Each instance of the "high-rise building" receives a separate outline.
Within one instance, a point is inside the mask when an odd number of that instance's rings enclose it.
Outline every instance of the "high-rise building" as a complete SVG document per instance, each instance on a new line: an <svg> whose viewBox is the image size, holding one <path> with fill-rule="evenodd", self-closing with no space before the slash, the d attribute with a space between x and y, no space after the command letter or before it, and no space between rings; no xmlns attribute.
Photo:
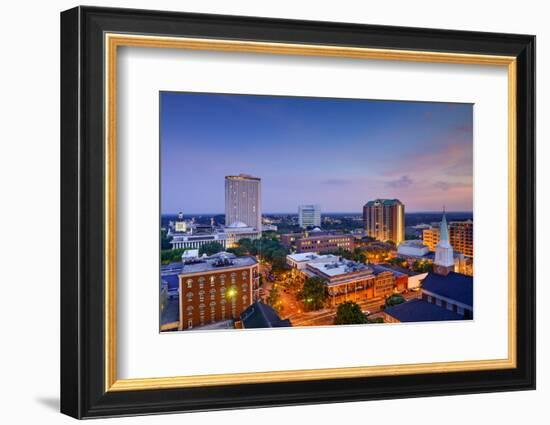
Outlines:
<svg viewBox="0 0 550 425"><path fill-rule="evenodd" d="M468 257L473 257L473 220L468 220L466 221L457 221L448 223L449 235L449 240L451 245L455 251L463 254ZM435 251L435 248L439 241L440 237L440 228L437 226L433 226L423 230L423 242L431 251Z"/></svg>
<svg viewBox="0 0 550 425"><path fill-rule="evenodd" d="M397 199L376 199L365 204L363 208L363 218L367 236L369 236L381 241L392 241L397 244L401 243L405 238L405 225L404 212L405 208L404 204Z"/></svg>
<svg viewBox="0 0 550 425"><path fill-rule="evenodd" d="M301 228L314 227L320 227L321 223L321 214L319 205L300 205L298 208L298 213L299 225Z"/></svg>
<svg viewBox="0 0 550 425"><path fill-rule="evenodd" d="M225 225L230 226L234 224L243 223L261 232L262 226L261 199L261 179L244 174L240 174L236 176L225 176Z"/></svg>
<svg viewBox="0 0 550 425"><path fill-rule="evenodd" d="M438 243L435 250L434 273L444 275L446 275L450 272L454 271L455 265L453 249L449 240L448 228L445 213L443 213L442 221L440 227L440 234Z"/></svg>

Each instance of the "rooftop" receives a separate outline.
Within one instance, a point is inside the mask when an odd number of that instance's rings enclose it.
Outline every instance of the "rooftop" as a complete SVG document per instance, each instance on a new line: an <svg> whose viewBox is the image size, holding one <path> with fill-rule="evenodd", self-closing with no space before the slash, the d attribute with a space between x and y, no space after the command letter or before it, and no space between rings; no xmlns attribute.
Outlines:
<svg viewBox="0 0 550 425"><path fill-rule="evenodd" d="M339 238L354 239L354 236L349 234L339 233L320 234L316 234L312 235L312 233L319 233L323 232L324 233L323 231L318 231L320 232L311 232L310 231L309 236L301 238L300 240L302 241L321 240L325 240L335 238Z"/></svg>
<svg viewBox="0 0 550 425"><path fill-rule="evenodd" d="M426 247L428 246L423 243L423 240L418 240L412 239L414 240L406 240L400 243L399 246L399 247L404 246L419 248Z"/></svg>
<svg viewBox="0 0 550 425"><path fill-rule="evenodd" d="M287 255L287 258L289 258L297 262L309 261L317 259L319 257L318 253L294 253L296 254L291 254Z"/></svg>
<svg viewBox="0 0 550 425"><path fill-rule="evenodd" d="M408 270L406 269L401 268L402 270L388 266L377 264L372 264L371 267L376 274L386 271L392 272L396 277L407 276L411 275L410 274L406 272L402 271L403 270ZM415 275L420 273L414 272L414 276Z"/></svg>
<svg viewBox="0 0 550 425"><path fill-rule="evenodd" d="M414 299L404 303L389 307L384 310L384 313L389 315L395 318L401 322L412 322L441 321L464 320L464 317L455 312L420 299Z"/></svg>
<svg viewBox="0 0 550 425"><path fill-rule="evenodd" d="M235 255L223 252L207 257L203 257L196 261L183 264L180 274L188 274L201 272L216 271L234 268L252 266L257 264L257 260L251 256L236 257Z"/></svg>
<svg viewBox="0 0 550 425"><path fill-rule="evenodd" d="M473 277L454 272L450 272L446 275L441 275L434 273L428 273L422 284L422 289L441 296L461 303L471 308L473 305Z"/></svg>
<svg viewBox="0 0 550 425"><path fill-rule="evenodd" d="M288 319L282 320L274 309L268 305L257 301L246 309L240 316L244 328L262 328L285 327L290 327L291 323Z"/></svg>
<svg viewBox="0 0 550 425"><path fill-rule="evenodd" d="M340 258L339 260L334 260L332 258L325 262L308 263L308 267L312 268L330 277L334 277L351 273L362 271L369 273L374 272L371 268L364 264Z"/></svg>
<svg viewBox="0 0 550 425"><path fill-rule="evenodd" d="M404 205L397 199L377 199L372 201L368 201L365 205L366 207L370 207L378 205L388 206L399 205Z"/></svg>
<svg viewBox="0 0 550 425"><path fill-rule="evenodd" d="M252 180L261 181L261 179L257 177L254 177L248 174L240 173L242 174L236 175L231 175L225 176L225 179L230 180Z"/></svg>

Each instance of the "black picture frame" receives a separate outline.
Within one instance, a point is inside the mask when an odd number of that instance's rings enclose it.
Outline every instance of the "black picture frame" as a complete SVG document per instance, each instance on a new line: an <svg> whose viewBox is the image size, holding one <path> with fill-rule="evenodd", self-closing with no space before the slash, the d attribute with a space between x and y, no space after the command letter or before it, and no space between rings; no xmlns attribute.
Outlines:
<svg viewBox="0 0 550 425"><path fill-rule="evenodd" d="M535 389L535 37L530 35L504 34L260 18L90 7L77 7L61 13L61 412L76 418L87 418L113 416L352 401ZM339 46L514 56L517 60L517 367L512 369L288 382L133 391L106 392L104 382L104 269L104 154L104 36L105 32L130 33Z"/></svg>

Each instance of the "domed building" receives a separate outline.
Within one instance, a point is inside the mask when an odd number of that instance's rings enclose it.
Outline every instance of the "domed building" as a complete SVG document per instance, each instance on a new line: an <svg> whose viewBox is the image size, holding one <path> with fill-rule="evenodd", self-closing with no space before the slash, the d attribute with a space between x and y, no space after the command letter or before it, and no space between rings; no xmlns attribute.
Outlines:
<svg viewBox="0 0 550 425"><path fill-rule="evenodd" d="M225 246L229 248L237 246L240 239L251 239L253 240L261 238L261 232L254 228L241 221L235 221L229 225L224 227L223 232L225 236Z"/></svg>

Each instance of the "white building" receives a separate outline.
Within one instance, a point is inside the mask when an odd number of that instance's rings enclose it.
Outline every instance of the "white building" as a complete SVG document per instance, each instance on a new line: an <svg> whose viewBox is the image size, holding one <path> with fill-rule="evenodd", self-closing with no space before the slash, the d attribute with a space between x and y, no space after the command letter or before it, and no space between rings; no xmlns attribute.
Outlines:
<svg viewBox="0 0 550 425"><path fill-rule="evenodd" d="M178 215L178 217L175 223L175 231L178 232L187 232L188 228L187 226L187 222L184 219L183 212L179 212Z"/></svg>
<svg viewBox="0 0 550 425"><path fill-rule="evenodd" d="M261 231L259 231L255 228L251 226L247 226L245 223L237 221L230 225L223 228L223 231L225 235L225 247L230 248L234 247L238 245L239 240L244 239L251 239L253 240L261 238Z"/></svg>
<svg viewBox="0 0 550 425"><path fill-rule="evenodd" d="M298 208L298 214L299 226L302 228L313 227L317 227L321 226L321 214L319 205L300 205Z"/></svg>
<svg viewBox="0 0 550 425"><path fill-rule="evenodd" d="M226 225L238 222L246 223L245 225L261 232L262 226L261 197L261 179L244 174L240 174L237 176L225 176L225 221Z"/></svg>
<svg viewBox="0 0 550 425"><path fill-rule="evenodd" d="M215 233L205 234L179 233L175 233L172 238L170 242L172 249L200 249L204 245L210 243L216 242L221 244L225 248L227 247L226 242L226 235L220 231Z"/></svg>
<svg viewBox="0 0 550 425"><path fill-rule="evenodd" d="M402 242L398 247L397 252L398 256L407 257L422 257L429 253L429 249L427 245L424 244L422 240L408 240Z"/></svg>
<svg viewBox="0 0 550 425"><path fill-rule="evenodd" d="M436 246L434 266L434 272L440 274L445 275L455 270L455 263L453 249L449 241L449 233L445 213L443 215L440 230L440 237L439 242Z"/></svg>
<svg viewBox="0 0 550 425"><path fill-rule="evenodd" d="M309 252L305 253L301 253L291 254L287 255L286 260L288 265L294 269L300 270L304 270L307 264L312 263L320 263L337 262L339 259L339 257L331 254L321 255L314 253Z"/></svg>

